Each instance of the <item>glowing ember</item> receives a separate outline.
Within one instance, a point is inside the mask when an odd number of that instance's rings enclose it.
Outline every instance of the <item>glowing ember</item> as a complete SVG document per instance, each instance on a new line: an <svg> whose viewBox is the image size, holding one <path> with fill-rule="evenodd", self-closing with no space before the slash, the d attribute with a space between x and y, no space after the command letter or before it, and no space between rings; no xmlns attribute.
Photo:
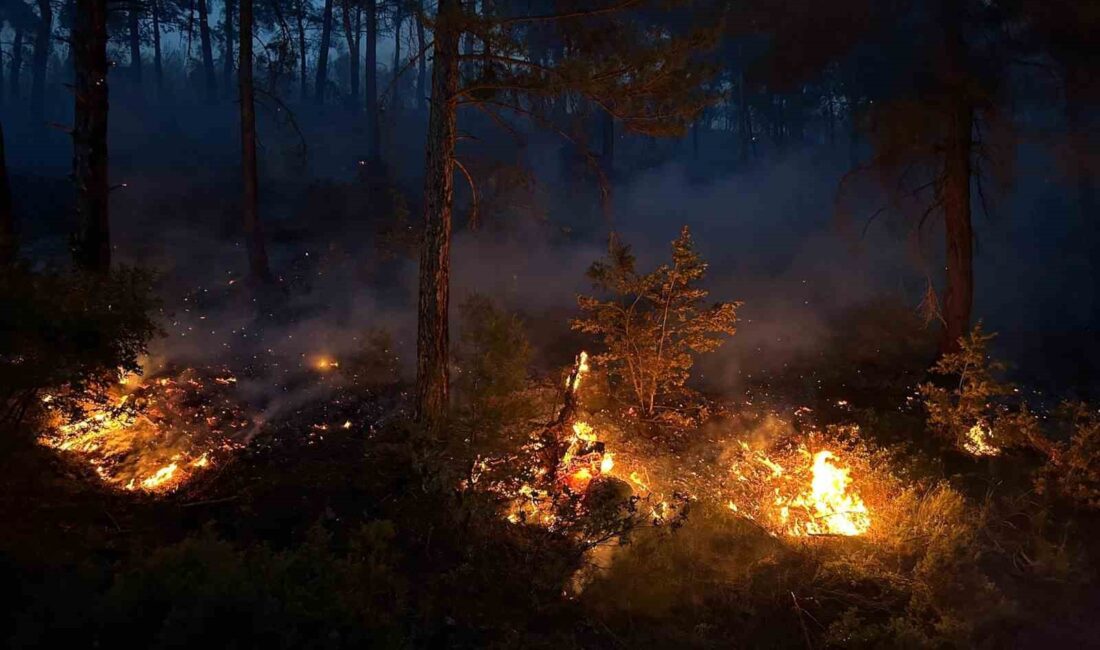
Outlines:
<svg viewBox="0 0 1100 650"><path fill-rule="evenodd" d="M999 455L1001 450L992 442L992 432L987 429L980 421L972 427L967 433L966 440L963 441L963 449L974 456L983 457L995 456Z"/></svg>
<svg viewBox="0 0 1100 650"><path fill-rule="evenodd" d="M155 491L169 483L175 475L179 467L175 462L169 465L161 468L152 475L141 482L141 487L146 490L151 491Z"/></svg>
<svg viewBox="0 0 1100 650"><path fill-rule="evenodd" d="M337 360L330 356L322 354L323 355L318 355L312 359L311 364L314 369L320 372L326 372L340 368Z"/></svg>

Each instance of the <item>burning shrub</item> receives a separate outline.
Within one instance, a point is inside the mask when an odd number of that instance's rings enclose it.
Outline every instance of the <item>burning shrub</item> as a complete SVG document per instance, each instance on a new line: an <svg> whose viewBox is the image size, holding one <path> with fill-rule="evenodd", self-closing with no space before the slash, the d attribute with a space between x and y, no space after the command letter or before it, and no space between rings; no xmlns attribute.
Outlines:
<svg viewBox="0 0 1100 650"><path fill-rule="evenodd" d="M612 378L644 417L653 417L661 398L684 386L694 361L693 354L713 351L723 343L722 335L734 335L739 302L717 303L708 308L703 304L709 292L698 287L708 267L695 250L689 230L685 226L672 245L672 265L662 265L650 273L640 275L635 268L635 259L628 247L615 237L610 239L608 260L595 262L587 272L597 288L613 297L606 301L583 295L577 301L587 317L573 321L572 328L601 338L608 350L594 359L609 369Z"/></svg>
<svg viewBox="0 0 1100 650"><path fill-rule="evenodd" d="M975 456L996 456L1007 447L1039 439L1037 420L1022 402L1017 409L1010 408L1005 398L1018 392L1012 384L1003 381L997 377L1004 369L1004 364L987 356L987 346L996 334L985 334L978 323L968 336L961 339L959 352L945 354L933 367L931 372L947 380L958 380L950 389L930 381L918 387L929 415L929 424L934 432L957 448Z"/></svg>
<svg viewBox="0 0 1100 650"><path fill-rule="evenodd" d="M52 407L78 415L89 400L106 404L108 389L116 383L121 373L141 371L138 360L156 329L152 316L155 305L151 290L151 275L141 270L121 267L104 276L85 275L73 272L31 272L22 268L9 268L0 272L0 329L4 334L0 340L0 427L15 428L41 404L40 395L46 389L53 391Z"/></svg>

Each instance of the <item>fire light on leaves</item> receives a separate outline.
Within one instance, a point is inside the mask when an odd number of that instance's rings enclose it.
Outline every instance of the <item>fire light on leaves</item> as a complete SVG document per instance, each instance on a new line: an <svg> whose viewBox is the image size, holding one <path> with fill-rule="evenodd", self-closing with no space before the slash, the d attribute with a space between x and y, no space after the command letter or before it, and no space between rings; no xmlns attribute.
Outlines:
<svg viewBox="0 0 1100 650"><path fill-rule="evenodd" d="M963 442L963 446L964 450L973 455L979 457L987 457L999 455L1001 450L992 441L992 433L981 421L969 429Z"/></svg>
<svg viewBox="0 0 1100 650"><path fill-rule="evenodd" d="M167 374L144 381L137 375L123 376L109 394L107 403L88 402L82 405L80 414L68 413L53 407L55 397L47 395L42 398L49 416L49 426L39 440L42 444L71 455L90 465L101 480L117 489L163 494L176 490L200 472L209 470L242 445L236 439L251 427L253 421L244 414L242 405L230 394L237 379L225 371L215 372L186 369L176 374Z"/></svg>

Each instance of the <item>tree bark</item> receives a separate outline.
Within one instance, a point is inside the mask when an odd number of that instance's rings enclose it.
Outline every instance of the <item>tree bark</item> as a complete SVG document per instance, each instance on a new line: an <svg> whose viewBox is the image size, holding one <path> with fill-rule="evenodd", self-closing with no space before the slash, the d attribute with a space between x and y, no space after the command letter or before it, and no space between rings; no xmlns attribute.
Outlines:
<svg viewBox="0 0 1100 650"><path fill-rule="evenodd" d="M394 25L394 46L392 72L392 95L393 99L391 103L392 109L396 115L401 106L402 97L400 81L401 63L401 29L403 22L402 4L397 3L395 8Z"/></svg>
<svg viewBox="0 0 1100 650"><path fill-rule="evenodd" d="M250 274L253 280L265 283L270 282L272 278L258 215L258 171L256 147L256 133L253 76L253 7L252 0L240 0L239 34L239 52L238 75L241 129L243 189L243 223L249 260Z"/></svg>
<svg viewBox="0 0 1100 650"><path fill-rule="evenodd" d="M298 0L297 9L297 21L298 43L300 67L300 100L302 104L306 103L308 94L307 81L307 50L305 30L305 22L306 0Z"/></svg>
<svg viewBox="0 0 1100 650"><path fill-rule="evenodd" d="M200 38L205 84L206 99L208 103L213 103L216 99L216 80L208 15L207 0L198 0Z"/></svg>
<svg viewBox="0 0 1100 650"><path fill-rule="evenodd" d="M423 20L424 16L424 0L419 0L419 11L416 22L417 38L419 52L417 86L417 110L422 113L426 110L427 95L428 91L427 84L427 63L426 40L424 24Z"/></svg>
<svg viewBox="0 0 1100 650"><path fill-rule="evenodd" d="M426 156L424 202L424 228L420 261L420 276L418 310L416 407L417 420L433 428L441 423L448 407L449 387L448 353L449 273L453 192L453 166L457 132L457 108L459 33L456 23L461 20L461 6L459 0L439 0L436 21L432 86Z"/></svg>
<svg viewBox="0 0 1100 650"><path fill-rule="evenodd" d="M319 105L323 103L327 82L327 64L330 45L332 24L333 0L325 0L322 21L322 31L319 45L315 93L315 103Z"/></svg>
<svg viewBox="0 0 1100 650"><path fill-rule="evenodd" d="M353 111L358 109L359 103L359 81L360 71L359 66L360 62L359 31L358 16L353 24L351 9L352 0L342 0L342 18L349 54L349 90L348 105ZM357 13L359 7L356 5Z"/></svg>
<svg viewBox="0 0 1100 650"><path fill-rule="evenodd" d="M609 181L613 176L614 170L615 148L615 125L614 118L608 111L602 111L601 119L602 145L601 155L604 173Z"/></svg>
<svg viewBox="0 0 1100 650"><path fill-rule="evenodd" d="M12 57L10 66L10 97L13 104L19 101L20 95L20 77L23 52L23 31L21 27L17 27L14 36L12 50Z"/></svg>
<svg viewBox="0 0 1100 650"><path fill-rule="evenodd" d="M107 132L108 111L107 60L107 0L77 0L73 31L74 81L73 176L77 190L76 203L78 230L74 239L74 262L82 270L103 274L109 270L111 258L108 210L108 165Z"/></svg>
<svg viewBox="0 0 1100 650"><path fill-rule="evenodd" d="M943 308L944 329L940 347L943 354L959 350L959 340L969 332L973 295L973 239L971 217L971 160L973 117L973 108L966 89L965 46L961 30L962 20L961 9L954 0L941 0L942 13L941 17L945 42L945 93L949 107L947 134L941 191L945 221L946 249L946 287Z"/></svg>
<svg viewBox="0 0 1100 650"><path fill-rule="evenodd" d="M38 0L38 4L40 20L36 33L33 60L33 72L31 94L31 113L33 117L40 120L44 118L44 95L46 71L50 46L50 38L52 30L52 8L49 0Z"/></svg>
<svg viewBox="0 0 1100 650"><path fill-rule="evenodd" d="M366 75L365 83L368 145L368 159L373 165L381 161L380 115L379 110L377 80L377 57L378 21L377 0L366 0L367 23L366 28L366 55L365 59Z"/></svg>
<svg viewBox="0 0 1100 650"><path fill-rule="evenodd" d="M9 266L15 261L17 253L17 243L10 185L6 164L2 126L0 124L0 266L4 267Z"/></svg>
<svg viewBox="0 0 1100 650"><path fill-rule="evenodd" d="M153 24L154 71L156 88L158 101L164 101L164 79L162 53L160 35L160 0L152 0L151 5Z"/></svg>
<svg viewBox="0 0 1100 650"><path fill-rule="evenodd" d="M134 90L139 91L142 78L141 56L140 23L139 10L135 7L131 7L127 12L129 33L130 67L129 71L131 83Z"/></svg>
<svg viewBox="0 0 1100 650"><path fill-rule="evenodd" d="M156 78L156 97L157 101L164 101L164 59L161 53L161 0L153 0L151 4L153 12L153 74Z"/></svg>
<svg viewBox="0 0 1100 650"><path fill-rule="evenodd" d="M234 50L233 46L234 32L232 19L234 14L234 7L233 0L225 0L224 5L224 39L225 41L223 55L223 77L227 95L229 94L232 87Z"/></svg>

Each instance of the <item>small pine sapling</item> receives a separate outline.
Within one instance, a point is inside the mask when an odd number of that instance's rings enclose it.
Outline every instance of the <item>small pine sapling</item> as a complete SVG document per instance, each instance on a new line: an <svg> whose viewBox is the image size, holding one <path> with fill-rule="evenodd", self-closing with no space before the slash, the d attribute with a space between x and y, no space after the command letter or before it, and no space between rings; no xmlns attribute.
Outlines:
<svg viewBox="0 0 1100 650"><path fill-rule="evenodd" d="M672 264L663 264L650 273L640 274L635 267L635 259L628 246L615 237L610 239L608 259L594 262L587 274L599 291L610 296L606 300L592 296L579 296L578 303L585 316L572 322L573 329L602 338L606 350L594 360L607 368L611 379L643 417L652 417L668 395L685 385L694 362L694 355L713 351L723 343L724 337L735 334L739 302L720 302L706 307L707 291L699 287L708 267L695 250L689 229L685 226L672 245Z"/></svg>

